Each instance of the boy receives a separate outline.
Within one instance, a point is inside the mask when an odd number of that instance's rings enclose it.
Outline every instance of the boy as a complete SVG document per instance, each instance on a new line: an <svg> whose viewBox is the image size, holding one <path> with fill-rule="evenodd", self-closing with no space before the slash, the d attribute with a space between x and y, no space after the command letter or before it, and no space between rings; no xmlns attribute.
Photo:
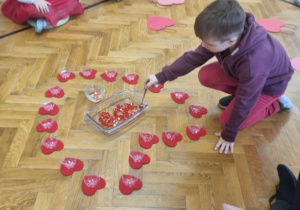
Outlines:
<svg viewBox="0 0 300 210"><path fill-rule="evenodd" d="M217 0L206 7L198 16L195 21L194 28L196 36L203 41L198 48L193 51L186 52L172 64L163 68L161 72L155 75L149 75L145 81L145 89L157 83L163 84L167 81L171 81L179 77L187 74L197 67L201 66L207 61L215 55L218 61L203 67L198 74L199 80L202 85L222 91L233 95L220 100L220 104L225 110L220 116L220 121L223 127L222 133L215 133L220 138L214 149L227 155L229 148L232 154L234 151L234 142L238 132L242 128L249 126L280 111L280 105L278 101L285 91L294 71L292 67L289 59L282 45L273 37L267 33L265 29L257 24L253 15L245 12L236 0Z"/></svg>

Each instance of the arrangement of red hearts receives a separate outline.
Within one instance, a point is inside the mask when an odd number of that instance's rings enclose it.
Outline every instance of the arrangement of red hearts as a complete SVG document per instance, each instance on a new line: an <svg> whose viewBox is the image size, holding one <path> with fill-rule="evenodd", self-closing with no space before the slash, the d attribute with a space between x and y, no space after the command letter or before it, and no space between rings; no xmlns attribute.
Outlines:
<svg viewBox="0 0 300 210"><path fill-rule="evenodd" d="M80 75L81 76L86 79L94 79L97 72L95 69L86 69L84 70L83 70L79 73Z"/></svg>
<svg viewBox="0 0 300 210"><path fill-rule="evenodd" d="M117 80L116 79L118 74L116 71L105 71L104 73L100 74L101 78L109 82L113 82Z"/></svg>
<svg viewBox="0 0 300 210"><path fill-rule="evenodd" d="M104 179L99 176L95 175L85 175L82 181L82 190L86 195L90 196L95 194L97 190L103 189L105 187L106 183Z"/></svg>
<svg viewBox="0 0 300 210"><path fill-rule="evenodd" d="M63 149L64 148L64 144L58 139L49 137L45 139L42 144L41 149L42 153L46 154L46 155L50 154L55 151L59 151Z"/></svg>
<svg viewBox="0 0 300 210"><path fill-rule="evenodd" d="M127 175L123 174L119 181L119 189L122 194L127 195L131 193L132 193L133 190L136 190L141 189L142 185L142 183L140 179L136 177L131 175Z"/></svg>
<svg viewBox="0 0 300 210"><path fill-rule="evenodd" d="M39 114L44 115L46 114L55 115L59 112L59 108L55 103L51 102L46 102L46 104L45 102L41 108L40 106L39 113Z"/></svg>
<svg viewBox="0 0 300 210"><path fill-rule="evenodd" d="M125 74L122 78L123 81L129 84L134 85L138 83L139 75L135 74Z"/></svg>
<svg viewBox="0 0 300 210"><path fill-rule="evenodd" d="M164 142L167 146L174 147L177 145L177 142L181 141L183 137L182 136L181 134L177 132L166 131L162 133L162 138Z"/></svg>
<svg viewBox="0 0 300 210"><path fill-rule="evenodd" d="M162 30L166 28L167 27L169 27L174 25L177 23L174 20L169 18L157 16L150 16L147 21L147 25L150 29L158 31L156 30Z"/></svg>
<svg viewBox="0 0 300 210"><path fill-rule="evenodd" d="M194 125L188 125L186 128L186 132L188 136L190 139L195 141L200 139L201 136L205 136L206 134L206 130L204 128Z"/></svg>
<svg viewBox="0 0 300 210"><path fill-rule="evenodd" d="M159 142L159 139L157 135L149 133L145 133L141 132L139 135L139 142L140 146L141 146L146 149L147 149L151 148L153 144L155 144Z"/></svg>
<svg viewBox="0 0 300 210"><path fill-rule="evenodd" d="M143 164L148 164L150 161L150 157L146 154L140 152L136 152L132 151L131 153L130 151L129 159L129 163L132 168L137 169L141 168Z"/></svg>
<svg viewBox="0 0 300 210"><path fill-rule="evenodd" d="M167 6L172 5L175 4L173 5L179 4L183 4L184 2L184 0L159 0L157 1L160 5Z"/></svg>
<svg viewBox="0 0 300 210"><path fill-rule="evenodd" d="M52 97L60 98L64 96L64 90L58 86L54 86L56 87L53 87L47 90L45 94L45 96L49 98Z"/></svg>
<svg viewBox="0 0 300 210"><path fill-rule="evenodd" d="M300 72L300 57L296 57L296 58L291 59L291 63L293 68L297 71Z"/></svg>
<svg viewBox="0 0 300 210"><path fill-rule="evenodd" d="M189 108L189 112L192 116L196 118L200 118L203 114L207 114L207 112L208 112L206 108L199 105L190 105Z"/></svg>
<svg viewBox="0 0 300 210"><path fill-rule="evenodd" d="M62 159L60 169L61 173L66 176L72 175L74 171L79 171L83 169L84 165L82 161L76 158L72 157L66 157Z"/></svg>
<svg viewBox="0 0 300 210"><path fill-rule="evenodd" d="M165 86L161 84L156 84L148 88L148 90L154 93L159 93L162 88Z"/></svg>
<svg viewBox="0 0 300 210"><path fill-rule="evenodd" d="M177 103L179 104L183 104L185 101L189 96L187 93L183 92L173 92L170 94L172 99Z"/></svg>
<svg viewBox="0 0 300 210"><path fill-rule="evenodd" d="M58 128L58 125L56 121L52 118L47 118L49 119L46 119L39 123L37 127L37 131L41 132L46 131L50 133L51 133L55 132Z"/></svg>
<svg viewBox="0 0 300 210"><path fill-rule="evenodd" d="M66 82L70 79L74 79L76 76L73 72L65 70L63 70L59 72L57 76L59 81L64 82Z"/></svg>

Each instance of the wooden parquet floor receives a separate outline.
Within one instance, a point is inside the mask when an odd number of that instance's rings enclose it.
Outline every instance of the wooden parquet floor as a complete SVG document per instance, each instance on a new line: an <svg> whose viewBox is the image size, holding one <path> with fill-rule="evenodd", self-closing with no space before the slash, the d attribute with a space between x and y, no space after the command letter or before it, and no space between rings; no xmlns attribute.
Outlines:
<svg viewBox="0 0 300 210"><path fill-rule="evenodd" d="M200 42L193 33L193 24L196 16L211 0L186 0L184 4L167 7L158 6L146 0L127 0L119 2L112 0L85 10L85 14L74 17L64 26L37 34L26 25L18 25L1 15L0 20L1 30L0 49L0 209L44 210L51 209L86 210L151 210L199 210L220 209L222 203L226 202L248 210L268 209L268 198L275 193L275 187L278 182L276 167L280 163L288 165L297 176L300 169L300 72L295 72L286 93L295 105L289 112L279 114L241 131L236 141L234 154L220 155L213 148L218 139L214 134L222 130L217 118L221 112L217 105L218 100L225 94L200 86L197 77L197 70L186 76L166 84L159 94L148 92L145 98L151 108L129 126L112 135L106 135L91 128L84 120L85 111L95 105L86 99L83 91L84 85L102 83L106 88L105 98L123 89L130 89L142 97L143 91L143 81L147 75L160 71L164 65L171 63L183 53L196 47ZM41 153L41 142L45 133L36 130L40 117L38 111L43 101L47 100L44 95L49 85L58 84L57 75L62 67L67 67L76 74L76 78L65 83L60 83L65 92L65 96L59 99L50 99L59 106L59 113L53 117L58 123L57 137L64 143L64 149L48 155ZM291 59L300 55L300 8L279 0L239 0L245 10L254 13L257 18L279 18L287 24L295 24L298 28L293 36L281 33L274 34L284 46ZM200 103L208 109L208 113L198 120L208 133L198 141L192 141L186 136L185 128L189 121L188 104L175 104L168 95L177 88L181 89L189 94L188 103ZM106 180L106 187L92 196L86 196L81 189L82 179L87 170L97 171ZM181 24L186 24L187 28L175 27L176 33L164 31L153 31L147 28L147 18L152 15L169 17ZM67 152L75 153L84 163L83 170L74 172L72 176L63 176L60 171L60 159ZM123 173L138 176L143 181L143 188L125 196L119 191L118 182ZM128 156L130 151L142 151L150 156L151 162L136 170L129 167ZM160 141L149 149L142 149L138 142L139 133L146 129L152 131L160 137ZM168 129L180 132L184 139L174 148L167 147L161 139L162 132ZM86 80L79 76L80 66L90 66L98 70L95 80ZM108 69L118 70L119 75L116 82L109 83L102 80L98 74ZM127 72L140 74L138 85L129 85L123 82L121 76ZM94 0L82 0L84 8L98 2ZM10 33L25 28L21 33Z"/></svg>

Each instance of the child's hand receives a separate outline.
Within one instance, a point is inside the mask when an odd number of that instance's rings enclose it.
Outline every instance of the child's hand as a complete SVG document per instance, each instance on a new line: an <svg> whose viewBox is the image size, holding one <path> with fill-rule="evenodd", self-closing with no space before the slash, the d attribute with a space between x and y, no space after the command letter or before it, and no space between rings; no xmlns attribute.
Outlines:
<svg viewBox="0 0 300 210"><path fill-rule="evenodd" d="M214 149L214 150L218 150L220 148L219 152L221 155L224 151L224 154L227 154L229 149L229 147L232 154L234 153L234 142L228 142L226 141L222 138L220 133L215 133L216 136L220 137L219 140L216 145Z"/></svg>
<svg viewBox="0 0 300 210"><path fill-rule="evenodd" d="M49 5L51 5L51 3L46 1L47 0L35 0L34 3L34 4L36 7L36 8L38 11L39 12L44 14L49 12Z"/></svg>
<svg viewBox="0 0 300 210"><path fill-rule="evenodd" d="M158 83L158 81L155 75L150 75L145 79L144 84L145 89L146 89Z"/></svg>

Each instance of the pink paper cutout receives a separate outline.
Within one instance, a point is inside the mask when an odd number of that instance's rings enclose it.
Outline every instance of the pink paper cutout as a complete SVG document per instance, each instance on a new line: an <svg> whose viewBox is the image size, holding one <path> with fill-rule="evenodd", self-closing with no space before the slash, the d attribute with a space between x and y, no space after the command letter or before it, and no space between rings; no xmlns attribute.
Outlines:
<svg viewBox="0 0 300 210"><path fill-rule="evenodd" d="M178 4L183 4L184 2L184 0L158 0L158 2L160 5L169 6L167 5Z"/></svg>
<svg viewBox="0 0 300 210"><path fill-rule="evenodd" d="M175 21L169 18L156 16L151 16L148 18L147 25L148 27L153 30L162 30L166 28L167 27L175 25L176 23Z"/></svg>
<svg viewBox="0 0 300 210"><path fill-rule="evenodd" d="M300 57L296 57L292 59L291 58L291 63L293 68L297 71L300 72Z"/></svg>
<svg viewBox="0 0 300 210"><path fill-rule="evenodd" d="M266 29L267 31L272 32L279 32L281 31L281 27L283 27L285 25L284 22L278 19L275 19L269 18L267 19L261 19L257 20L257 23Z"/></svg>

